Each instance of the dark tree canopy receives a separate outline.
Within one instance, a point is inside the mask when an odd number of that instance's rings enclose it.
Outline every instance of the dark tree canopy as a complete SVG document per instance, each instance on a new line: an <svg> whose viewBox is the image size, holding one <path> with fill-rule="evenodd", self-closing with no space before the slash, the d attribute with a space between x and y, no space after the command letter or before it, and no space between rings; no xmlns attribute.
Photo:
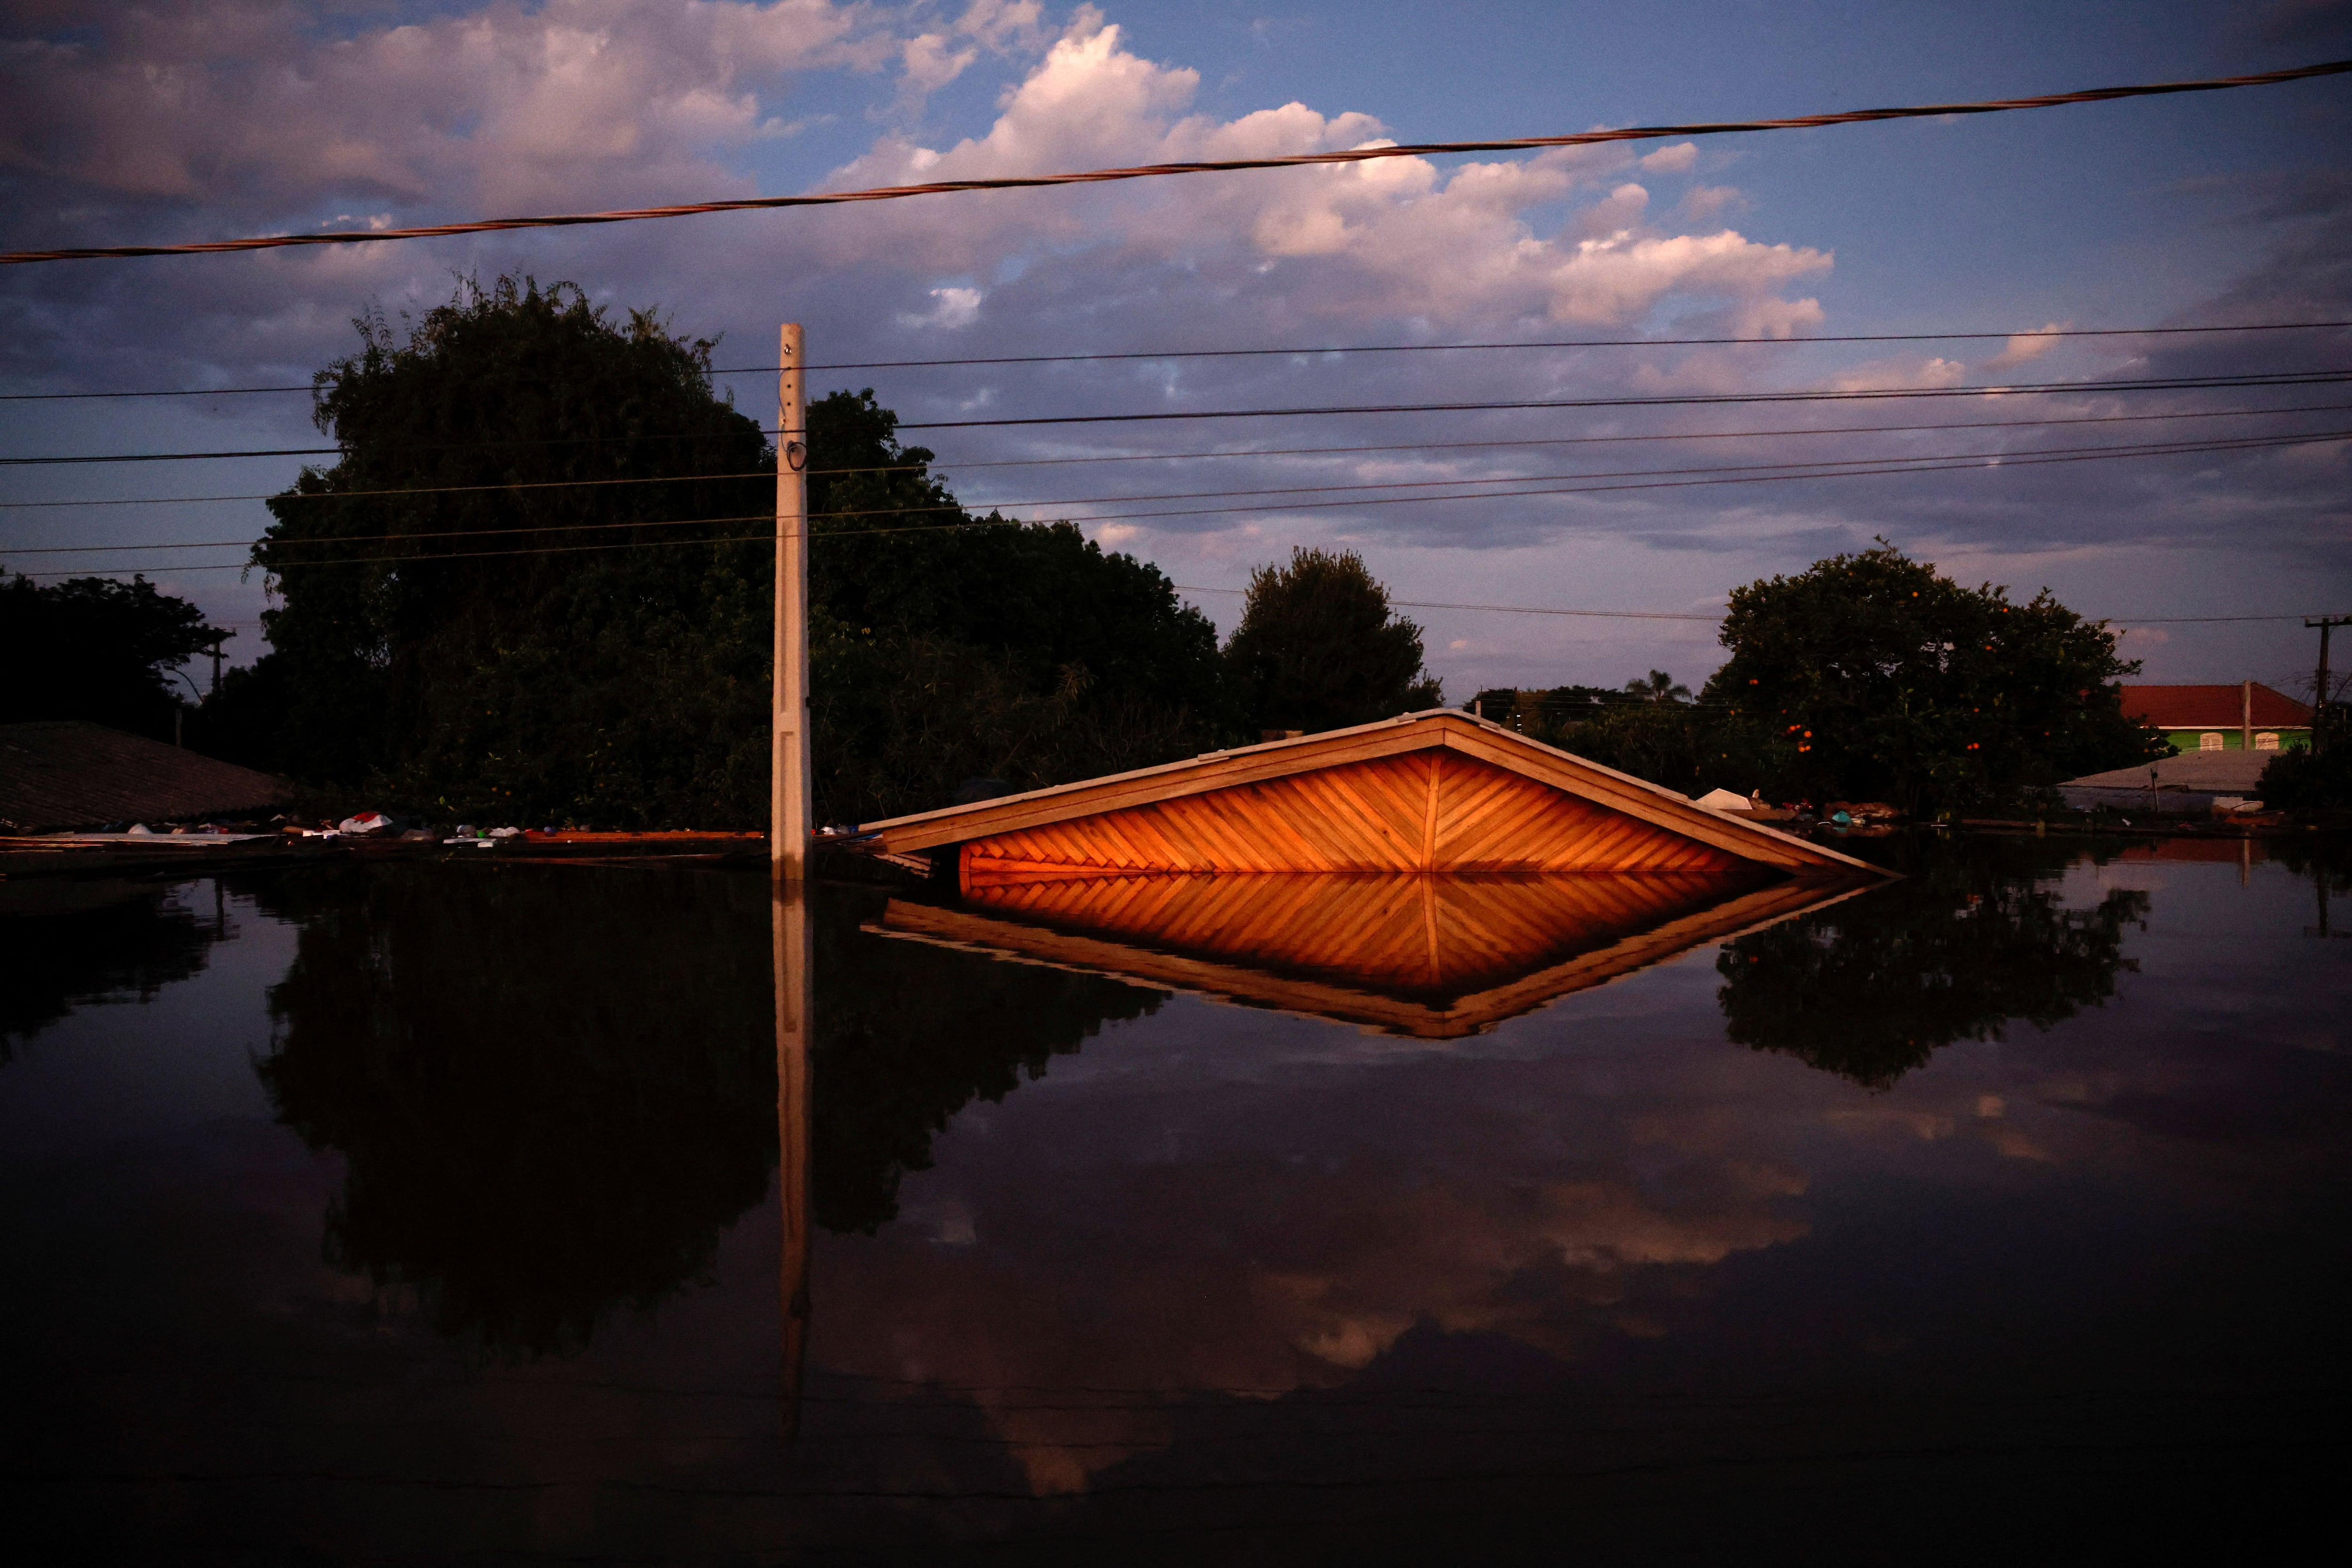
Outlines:
<svg viewBox="0 0 2352 1568"><path fill-rule="evenodd" d="M970 515L929 468L933 453L896 440L897 417L867 391L834 394L810 405L812 644L819 803L835 819L857 820L947 804L960 780L986 775L1029 787L1172 760L1223 743L1231 729L1213 627L1155 567L1101 549L1070 524L1027 525Z"/></svg>
<svg viewBox="0 0 2352 1568"><path fill-rule="evenodd" d="M317 413L341 456L270 502L277 521L255 553L285 602L268 620L273 653L226 690L213 726L251 762L318 781L365 785L431 815L635 826L752 826L766 818L774 457L759 426L712 392L708 342L674 336L652 310L615 321L574 286L502 279L487 289L468 284L399 337L380 316L361 320L362 348L319 374ZM1073 529L973 519L961 510L870 393L821 398L809 412L817 807L828 819L855 820L945 803L958 780L978 773L1034 785L1189 753L1223 738L1225 719L1213 630L1156 569L1100 550Z"/></svg>
<svg viewBox="0 0 2352 1568"><path fill-rule="evenodd" d="M1260 728L1316 731L1372 721L1442 701L1437 681L1423 671L1422 629L1412 622L1392 616L1385 587L1371 576L1359 552L1297 547L1287 563L1260 567L1252 577L1240 623L1223 651L1235 698L1250 723Z"/></svg>
<svg viewBox="0 0 2352 1568"><path fill-rule="evenodd" d="M158 739L172 736L173 710L193 694L173 673L198 652L236 634L207 625L202 612L187 601L160 592L142 576L128 584L101 577L74 578L46 586L20 575L0 579L0 722L82 719Z"/></svg>
<svg viewBox="0 0 2352 1568"><path fill-rule="evenodd" d="M711 394L706 342L674 338L649 310L617 324L574 286L502 279L488 289L467 284L400 338L379 315L360 320L361 349L318 374L316 418L342 455L269 503L276 521L254 554L284 600L265 620L274 652L224 698L223 727L252 729L236 708L258 701L273 708L264 760L320 781L375 784L428 810L648 819L705 818L747 787L741 775L765 761L760 728L765 701L722 657L727 631L764 613L765 552L721 540L759 531L772 460L759 426Z"/></svg>
<svg viewBox="0 0 2352 1568"><path fill-rule="evenodd" d="M1719 637L1731 655L1703 693L1737 721L1716 749L1773 782L1780 795L1888 800L1910 811L1947 808L2164 754L2160 741L2122 715L2117 680L2139 668L2116 657L2115 634L2062 605L2045 591L2019 605L2000 587L1965 588L1883 542L1870 551L1822 561L1805 572L1735 589Z"/></svg>

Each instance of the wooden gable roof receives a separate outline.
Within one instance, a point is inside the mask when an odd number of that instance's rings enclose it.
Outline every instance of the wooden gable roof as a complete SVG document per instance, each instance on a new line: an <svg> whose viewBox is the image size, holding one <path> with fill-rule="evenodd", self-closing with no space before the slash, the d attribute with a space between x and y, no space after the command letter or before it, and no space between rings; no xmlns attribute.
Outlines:
<svg viewBox="0 0 2352 1568"><path fill-rule="evenodd" d="M1883 876L1876 868L1822 846L1699 806L1679 795L1453 710L1433 710L1377 723L1205 754L1187 761L867 825L888 853L958 847L964 886L1168 873L1358 873L1402 871L1525 876L1570 872L1715 873L1748 865L1796 875Z"/></svg>
<svg viewBox="0 0 2352 1568"><path fill-rule="evenodd" d="M1269 877L1135 876L1005 885L968 894L961 909L894 898L870 931L1428 1039L1466 1037L1570 994L1623 977L1701 945L1809 912L1866 890L1851 883L1836 886L1753 873L1731 880L1690 875L1482 879L1415 875Z"/></svg>

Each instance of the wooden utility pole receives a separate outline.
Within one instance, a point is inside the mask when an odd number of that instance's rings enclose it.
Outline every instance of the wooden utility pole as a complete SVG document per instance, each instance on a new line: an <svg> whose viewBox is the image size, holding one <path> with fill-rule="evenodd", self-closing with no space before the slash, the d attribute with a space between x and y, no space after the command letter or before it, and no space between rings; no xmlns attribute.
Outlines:
<svg viewBox="0 0 2352 1568"><path fill-rule="evenodd" d="M808 624L805 392L803 329L794 322L781 329L774 577L771 837L772 952L780 1147L778 1186L782 1226L781 1295L783 1373L782 1422L787 1438L798 1434L800 1386L810 1311L808 1285L813 945L806 872L812 826Z"/></svg>
<svg viewBox="0 0 2352 1568"><path fill-rule="evenodd" d="M812 773L809 748L806 445L803 334L801 325L789 322L781 330L778 436L772 734L771 873L787 883L803 882L811 832Z"/></svg>
<svg viewBox="0 0 2352 1568"><path fill-rule="evenodd" d="M2316 628L2320 634L2319 656L2315 672L2313 730L2311 738L2313 752L2317 754L2325 743L2325 721L2330 679L2329 643L2332 627L2340 625L2352 625L2352 616L2324 616L2305 617L2305 624L2307 628Z"/></svg>

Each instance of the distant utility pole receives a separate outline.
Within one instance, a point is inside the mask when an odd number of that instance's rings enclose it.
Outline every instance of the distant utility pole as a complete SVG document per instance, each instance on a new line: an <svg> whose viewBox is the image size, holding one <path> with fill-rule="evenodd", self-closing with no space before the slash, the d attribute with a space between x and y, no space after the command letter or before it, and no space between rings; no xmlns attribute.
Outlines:
<svg viewBox="0 0 2352 1568"><path fill-rule="evenodd" d="M2317 629L2321 637L2315 681L2315 706L2312 744L2315 756L2325 744L2325 710L2328 704L2330 675L2329 646L2332 627L2341 625L2352 625L2352 616L2324 616L2305 618L2305 627Z"/></svg>
<svg viewBox="0 0 2352 1568"><path fill-rule="evenodd" d="M790 323L781 330L774 592L772 760L771 873L788 883L803 881L811 831L812 770L809 751L809 660L807 631L806 444L803 332L801 324Z"/></svg>
<svg viewBox="0 0 2352 1568"><path fill-rule="evenodd" d="M211 649L211 655L213 667L208 697L217 696L220 683L225 637L216 637Z"/></svg>

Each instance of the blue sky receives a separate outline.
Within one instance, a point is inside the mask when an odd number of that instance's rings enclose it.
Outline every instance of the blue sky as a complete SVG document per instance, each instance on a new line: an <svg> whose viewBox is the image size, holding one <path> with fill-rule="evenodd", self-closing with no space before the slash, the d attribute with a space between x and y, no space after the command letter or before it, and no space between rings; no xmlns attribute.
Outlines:
<svg viewBox="0 0 2352 1568"><path fill-rule="evenodd" d="M1202 347L2231 324L2352 318L2352 83L2345 79L2006 116L1028 194L247 257L63 264L0 273L0 390L39 392L297 381L350 346L352 314L430 308L460 272L573 279L615 306L660 303L681 329L724 335L721 363L764 363L778 319L806 321L814 360ZM1185 4L867 5L549 0L493 5L0 5L0 236L9 247L164 239L614 205L1195 156L1774 115L2256 71L2352 54L2352 4L1420 5ZM1601 413L1417 416L926 437L967 499L1070 517L1200 590L1229 589L1297 542L1356 546L1402 598L1706 615L1736 585L1885 535L1950 572L2126 618L2340 611L2352 597L2346 444L1894 476L1358 507L1254 501L1213 515L1118 521L1123 495L1601 473L2352 428L2352 395L2325 388ZM856 374L912 420L1002 414L2088 379L2154 373L2352 367L2352 334L1678 348ZM1457 700L1482 685L1620 681L1655 665L1695 682L1720 658L1706 626L1422 610L1432 663ZM300 396L0 405L0 455L313 445ZM0 563L44 571L102 559L22 553L59 545L246 538L267 521L257 500L0 510ZM2125 644L2158 680L2291 680L2310 663L2310 636L2292 622L2143 626ZM299 459L0 470L0 500L258 494L286 484ZM257 639L261 584L167 564L234 559L215 552L126 556ZM1827 435L1850 426L2293 408L2302 413L2000 430ZM1004 468L1023 458L1313 445L1370 451ZM1581 445L1467 449L1436 443L1569 439ZM1238 598L1204 590L1196 602L1228 624Z"/></svg>

